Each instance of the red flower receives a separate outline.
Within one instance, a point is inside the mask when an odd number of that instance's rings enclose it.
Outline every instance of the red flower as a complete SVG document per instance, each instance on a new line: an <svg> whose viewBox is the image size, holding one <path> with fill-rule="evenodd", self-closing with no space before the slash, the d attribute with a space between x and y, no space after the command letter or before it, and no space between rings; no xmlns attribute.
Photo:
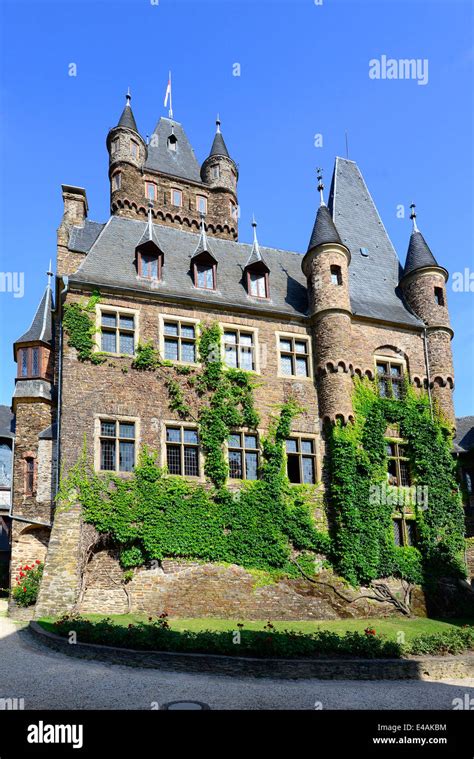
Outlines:
<svg viewBox="0 0 474 759"><path fill-rule="evenodd" d="M25 573L24 572L20 572L20 577L24 577L25 575Z"/></svg>
<svg viewBox="0 0 474 759"><path fill-rule="evenodd" d="M40 564L41 563L40 560L36 560L36 564Z"/></svg>
<svg viewBox="0 0 474 759"><path fill-rule="evenodd" d="M367 636L375 636L376 634L376 632L374 628L366 628L364 631Z"/></svg>
<svg viewBox="0 0 474 759"><path fill-rule="evenodd" d="M23 587L23 591L26 592L27 588L26 590L26 587Z"/></svg>

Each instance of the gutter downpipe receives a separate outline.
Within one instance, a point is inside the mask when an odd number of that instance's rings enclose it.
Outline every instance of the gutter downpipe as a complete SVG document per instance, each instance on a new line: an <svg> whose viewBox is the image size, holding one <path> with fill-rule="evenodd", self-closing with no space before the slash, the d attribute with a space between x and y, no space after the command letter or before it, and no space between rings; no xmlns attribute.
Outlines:
<svg viewBox="0 0 474 759"><path fill-rule="evenodd" d="M56 471L55 492L55 496L57 495L59 488L60 462L60 436L61 414L62 392L62 362L63 358L62 354L63 348L63 337L62 314L62 304L68 291L69 281L69 276L63 276L64 287L59 296L59 300L58 307L60 308L61 318L59 324L59 346L58 369L58 387L57 410L57 427L56 450Z"/></svg>

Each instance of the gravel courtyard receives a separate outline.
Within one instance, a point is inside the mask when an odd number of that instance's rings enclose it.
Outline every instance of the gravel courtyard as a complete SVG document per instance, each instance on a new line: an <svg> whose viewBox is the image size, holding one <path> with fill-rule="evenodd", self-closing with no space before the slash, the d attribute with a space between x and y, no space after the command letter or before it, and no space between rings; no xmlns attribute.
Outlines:
<svg viewBox="0 0 474 759"><path fill-rule="evenodd" d="M257 679L177 673L78 660L45 648L25 629L5 616L0 616L0 698L24 698L24 709L150 709L167 702L178 700L192 700L206 703L213 709L281 709L312 710L316 708L342 710L369 709L436 709L449 710L453 708L453 699L474 696L474 679L431 681L342 681Z"/></svg>

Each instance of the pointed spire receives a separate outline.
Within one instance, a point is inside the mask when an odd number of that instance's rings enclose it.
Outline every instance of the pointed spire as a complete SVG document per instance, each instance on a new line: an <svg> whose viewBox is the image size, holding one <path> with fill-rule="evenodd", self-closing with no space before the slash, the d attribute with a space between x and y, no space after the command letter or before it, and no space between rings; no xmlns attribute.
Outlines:
<svg viewBox="0 0 474 759"><path fill-rule="evenodd" d="M230 158L225 142L220 129L221 122L218 113L216 120L216 132L209 156L219 155L217 156L224 156Z"/></svg>
<svg viewBox="0 0 474 759"><path fill-rule="evenodd" d="M251 252L248 260L245 266L247 268L256 264L262 264L269 272L269 268L265 262L261 253L258 241L257 234L257 223L253 214L252 218L253 238L253 242Z"/></svg>
<svg viewBox="0 0 474 759"><path fill-rule="evenodd" d="M120 118L117 126L127 128L132 130L138 133L138 129L135 120L131 107L131 97L130 88L128 88L126 96L126 104Z"/></svg>
<svg viewBox="0 0 474 759"><path fill-rule="evenodd" d="M323 193L324 186L322 180L322 171L319 167L317 170L318 188L320 195L320 205L317 212L308 248L308 252L312 249L322 244L329 243L334 243L343 244L335 225L330 212L325 203Z"/></svg>
<svg viewBox="0 0 474 759"><path fill-rule="evenodd" d="M136 246L136 250L137 249L149 242L153 242L160 251L164 251L158 237L157 231L153 222L153 208L154 206L152 200L148 204L148 213L146 226L140 239Z"/></svg>
<svg viewBox="0 0 474 759"><path fill-rule="evenodd" d="M418 227L416 221L417 215L415 211L416 206L413 202L410 206L411 212L410 217L413 225L408 248L403 275L404 276L418 269L435 266L440 268L436 260Z"/></svg>
<svg viewBox="0 0 474 759"><path fill-rule="evenodd" d="M205 228L205 224L204 220L205 216L201 211L201 227L199 240L195 250L192 256L194 258L204 253L206 253L215 260L213 253L208 241L207 234Z"/></svg>
<svg viewBox="0 0 474 759"><path fill-rule="evenodd" d="M50 279L53 276L51 270L51 261L48 273L48 282L32 322L28 330L19 338L15 341L14 348L16 352L16 345L31 342L40 342L52 344L52 310L53 306Z"/></svg>

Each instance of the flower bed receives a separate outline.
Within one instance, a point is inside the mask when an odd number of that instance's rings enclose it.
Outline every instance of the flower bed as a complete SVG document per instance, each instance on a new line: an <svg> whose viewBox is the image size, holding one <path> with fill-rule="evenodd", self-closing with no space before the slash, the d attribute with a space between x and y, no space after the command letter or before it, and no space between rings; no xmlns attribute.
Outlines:
<svg viewBox="0 0 474 759"><path fill-rule="evenodd" d="M38 560L33 565L28 565L20 566L19 571L15 578L17 583L12 590L12 596L17 605L24 607L32 605L36 603L38 593L44 565Z"/></svg>

